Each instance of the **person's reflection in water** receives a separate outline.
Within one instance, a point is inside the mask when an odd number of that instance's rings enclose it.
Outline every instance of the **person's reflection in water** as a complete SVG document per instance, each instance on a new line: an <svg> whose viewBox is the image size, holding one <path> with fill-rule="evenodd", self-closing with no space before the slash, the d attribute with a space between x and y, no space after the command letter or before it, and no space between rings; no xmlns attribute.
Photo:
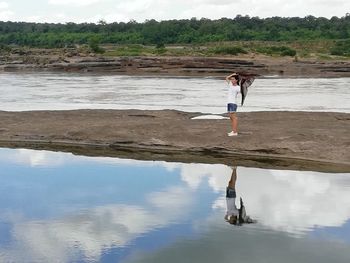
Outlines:
<svg viewBox="0 0 350 263"><path fill-rule="evenodd" d="M246 211L243 202L242 198L240 198L240 208L238 209L235 203L236 199L236 187L237 173L237 169L236 167L232 167L232 174L230 180L226 189L226 197L227 211L225 216L225 220L231 224L236 225L241 225L247 223L256 223L256 220L251 219L250 217L246 215Z"/></svg>

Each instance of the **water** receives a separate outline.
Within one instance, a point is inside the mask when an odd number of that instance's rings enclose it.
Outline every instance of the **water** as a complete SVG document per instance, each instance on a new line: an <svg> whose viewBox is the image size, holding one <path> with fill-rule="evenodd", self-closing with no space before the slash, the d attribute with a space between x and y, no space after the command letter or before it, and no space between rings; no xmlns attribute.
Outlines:
<svg viewBox="0 0 350 263"><path fill-rule="evenodd" d="M25 110L57 110L90 108L97 109L151 109L155 110L168 109L173 109L191 112L199 112L217 114L226 112L226 85L223 80L208 78L140 77L129 76L63 73L0 73L0 110L20 111ZM277 110L300 111L313 111L350 112L350 78L327 78L307 79L303 78L287 79L270 78L268 79L257 79L250 90L244 106L239 111L267 111Z"/></svg>
<svg viewBox="0 0 350 263"><path fill-rule="evenodd" d="M0 149L0 262L250 262L318 262L350 262L350 173L335 174L299 171L258 169L237 167L237 196L243 198L247 212L258 223L239 226L231 225L224 220L226 209L225 190L232 173L231 167L219 164L175 163L156 161L141 161L113 158L75 156L67 153L18 149Z"/></svg>

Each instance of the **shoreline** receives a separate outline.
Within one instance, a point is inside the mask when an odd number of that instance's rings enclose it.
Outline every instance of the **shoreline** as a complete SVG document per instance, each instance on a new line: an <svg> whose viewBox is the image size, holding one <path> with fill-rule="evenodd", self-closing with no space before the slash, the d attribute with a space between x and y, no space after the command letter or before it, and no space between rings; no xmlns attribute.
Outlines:
<svg viewBox="0 0 350 263"><path fill-rule="evenodd" d="M72 142L33 140L17 141L13 140L9 141L0 141L0 148L17 149L23 149L38 150L70 153L74 155L79 155L93 157L105 157L151 161L166 161L170 162L195 163L224 164L228 166L240 166L256 168L290 170L316 171L321 172L346 173L350 172L350 167L348 163L342 163L323 160L274 155L235 153L228 153L217 151L206 151L193 149L193 152L183 152L183 150L170 149L153 147L152 148L146 147L103 144L95 144L80 142Z"/></svg>
<svg viewBox="0 0 350 263"><path fill-rule="evenodd" d="M221 77L233 72L246 72L263 76L294 77L308 77L312 78L329 77L333 78L342 77L350 77L350 60L345 60L325 61L313 59L298 59L290 57L271 57L259 55L246 55L232 56L210 57L199 57L181 56L177 57L161 56L129 56L119 57L95 55L77 56L67 57L60 55L54 55L49 52L46 54L16 55L10 56L0 56L0 72L33 72L37 71L60 72L71 72L115 74L137 75L150 76L156 75L161 76L206 77Z"/></svg>
<svg viewBox="0 0 350 263"><path fill-rule="evenodd" d="M69 110L65 111L37 111L15 112L0 111L0 147L66 151L78 154L97 156L110 156L136 159L163 160L187 162L216 162L230 165L234 164L243 166L272 167L286 169L298 169L343 172L350 172L350 141L347 132L350 128L350 114L346 113L316 112L261 112L239 113L240 123L240 134L236 137L227 137L226 132L229 125L228 120L206 119L190 119L202 114L167 110L154 111L148 110Z"/></svg>

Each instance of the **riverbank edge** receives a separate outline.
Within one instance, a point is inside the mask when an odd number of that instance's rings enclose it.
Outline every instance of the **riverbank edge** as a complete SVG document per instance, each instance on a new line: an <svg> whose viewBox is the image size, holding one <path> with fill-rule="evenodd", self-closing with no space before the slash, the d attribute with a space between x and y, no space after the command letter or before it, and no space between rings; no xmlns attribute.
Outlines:
<svg viewBox="0 0 350 263"><path fill-rule="evenodd" d="M310 59L299 59L288 57L270 57L259 55L249 55L214 57L199 57L183 56L179 57L159 56L125 56L119 57L95 56L80 56L64 57L52 54L40 55L33 54L24 56L19 55L12 57L0 58L0 72L35 72L39 71L58 72L95 73L126 75L135 75L191 77L222 77L233 72L244 72L261 76L294 77L318 78L323 77L350 77L350 61L345 60L325 61Z"/></svg>
<svg viewBox="0 0 350 263"><path fill-rule="evenodd" d="M0 111L0 146L11 148L24 148L61 151L77 154L97 156L110 156L133 159L162 160L189 162L223 163L222 164L258 167L274 167L286 169L350 172L349 143L347 132L350 128L350 114L342 113L288 112L261 112L239 113L242 133L237 138L227 137L225 130L229 124L227 120L192 120L201 113L189 113L171 110L155 111L129 110L71 110L69 111L43 111L9 112Z"/></svg>
<svg viewBox="0 0 350 263"><path fill-rule="evenodd" d="M293 170L315 171L319 172L346 173L350 172L350 164L319 159L310 159L279 155L255 154L240 152L223 152L212 150L210 152L202 149L183 150L158 147L146 147L138 145L129 146L114 144L96 144L79 142L47 141L29 140L21 141L12 140L10 141L0 140L0 148L41 150L49 151L70 153L74 155L78 155L92 157L106 157L147 161L163 161L170 162L193 163L222 164L230 166L241 166L255 168L270 169Z"/></svg>

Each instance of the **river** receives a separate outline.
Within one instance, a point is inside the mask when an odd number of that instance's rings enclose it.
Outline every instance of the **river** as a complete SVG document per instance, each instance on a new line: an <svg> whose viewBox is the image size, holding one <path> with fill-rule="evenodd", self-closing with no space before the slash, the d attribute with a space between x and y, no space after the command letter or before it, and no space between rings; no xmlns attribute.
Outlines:
<svg viewBox="0 0 350 263"><path fill-rule="evenodd" d="M2 148L0 154L0 262L152 262L226 262L259 263L329 262L350 263L350 173L331 174L308 171L276 170L242 167L236 167L236 204L239 208L239 198L243 199L247 214L257 222L252 224L232 225L224 220L227 207L225 193L234 167L218 164L188 163L173 163L161 161L143 161L128 159L77 156L67 153L21 149L10 149Z"/></svg>
<svg viewBox="0 0 350 263"><path fill-rule="evenodd" d="M87 108L92 109L150 109L155 110L172 109L190 112L198 112L214 114L224 113L226 109L226 84L223 80L212 78L150 77L139 77L131 76L72 73L0 73L0 110L14 111L33 110L56 110L79 109ZM311 111L350 112L350 78L261 78L256 79L249 91L245 104L239 111Z"/></svg>

